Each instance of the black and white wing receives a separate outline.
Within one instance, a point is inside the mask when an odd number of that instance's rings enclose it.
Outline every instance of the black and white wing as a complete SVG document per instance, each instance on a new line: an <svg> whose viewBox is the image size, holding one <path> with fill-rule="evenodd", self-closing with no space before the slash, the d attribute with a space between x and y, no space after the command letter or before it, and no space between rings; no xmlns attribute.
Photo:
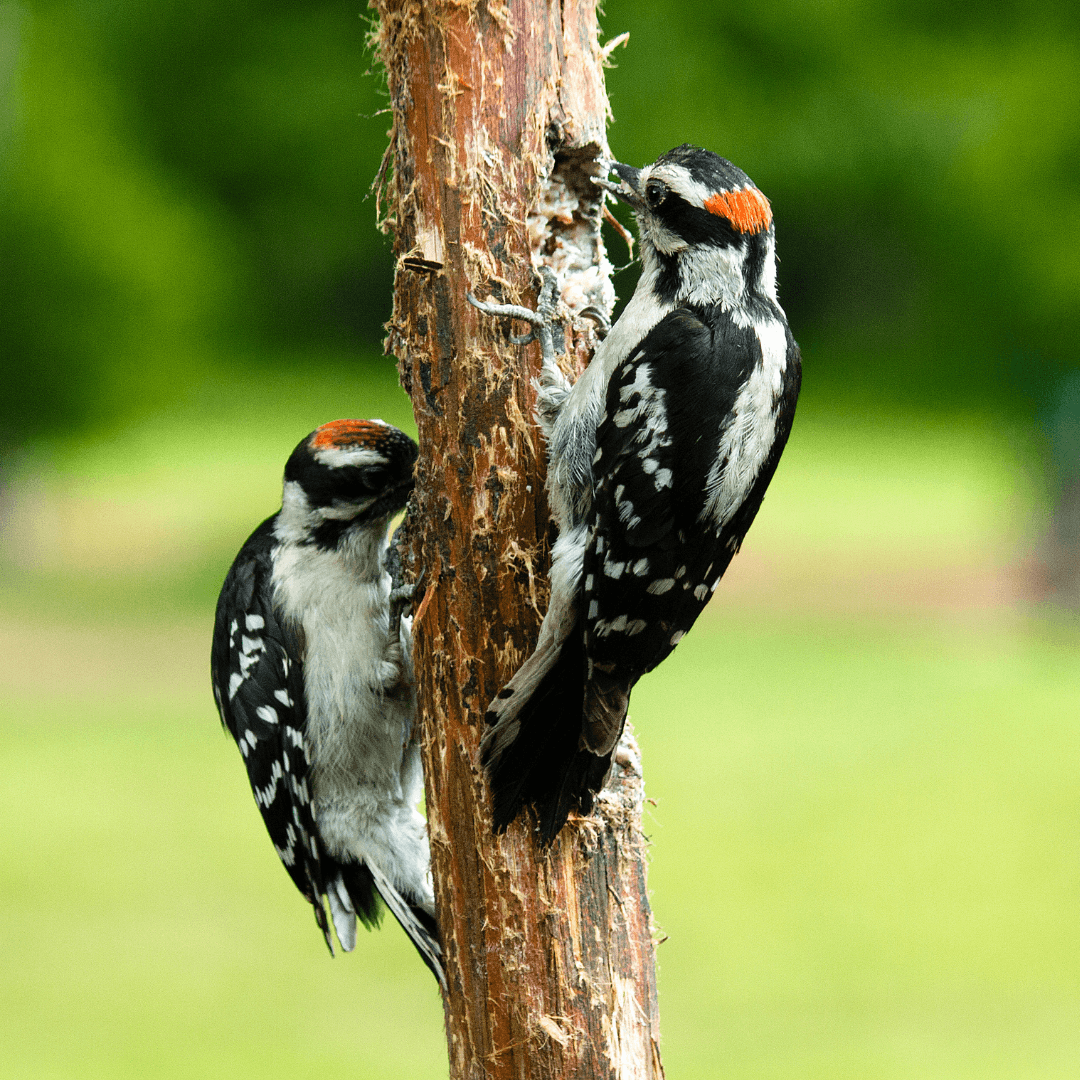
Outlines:
<svg viewBox="0 0 1080 1080"><path fill-rule="evenodd" d="M309 765L305 743L306 711L303 676L303 644L297 633L279 621L272 604L271 559L274 518L270 518L253 533L241 550L228 573L218 601L212 649L211 676L217 705L222 721L236 741L245 763L253 793L276 851L299 890L313 906L318 923L330 945L330 934L323 901L328 870L314 819L308 780Z"/></svg>
<svg viewBox="0 0 1080 1080"><path fill-rule="evenodd" d="M622 730L629 693L636 679L662 662L691 627L707 603L755 517L788 435L799 381L787 379L790 334L782 338L778 357L765 357L760 331L678 308L662 320L614 372L609 383L604 416L598 428L594 469L594 507L584 558L581 604L586 670L583 745L608 761Z"/></svg>
<svg viewBox="0 0 1080 1080"><path fill-rule="evenodd" d="M701 613L755 517L790 431L799 385L799 358L793 339L780 320L740 328L724 314L679 308L663 318L612 372L597 434L592 473L592 507L585 538L575 624L543 656L539 647L492 704L482 758L491 780L494 827L504 830L526 804L536 807L538 828L543 842L552 842L572 809L588 813L606 775L625 720L630 692L637 680L664 660Z"/></svg>

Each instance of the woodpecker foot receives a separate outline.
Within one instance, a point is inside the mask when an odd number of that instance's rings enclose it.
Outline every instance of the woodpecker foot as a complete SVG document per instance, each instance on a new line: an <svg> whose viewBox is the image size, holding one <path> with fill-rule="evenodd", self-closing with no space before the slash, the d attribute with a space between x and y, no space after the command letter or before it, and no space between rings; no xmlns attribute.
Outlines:
<svg viewBox="0 0 1080 1080"><path fill-rule="evenodd" d="M419 586L424 576L423 570L415 582L401 584L391 589L389 596L389 635L391 640L395 640L400 634L400 623L405 610L413 604Z"/></svg>
<svg viewBox="0 0 1080 1080"><path fill-rule="evenodd" d="M610 320L604 311L594 305L589 305L577 312L578 316L590 319L596 324L598 336L601 340L606 337L611 327Z"/></svg>
<svg viewBox="0 0 1080 1080"><path fill-rule="evenodd" d="M556 321L559 297L557 276L549 267L541 267L538 272L541 283L536 312L517 305L497 305L478 301L472 293L467 293L467 298L480 312L493 317L507 317L528 323L532 328L527 335L510 337L514 344L527 344L535 340L541 344L541 374L533 383L537 392L536 419L546 438L550 438L559 412L572 386L555 361L556 347L559 353L565 352L565 340L561 324Z"/></svg>
<svg viewBox="0 0 1080 1080"><path fill-rule="evenodd" d="M403 607L413 600L416 590L416 583L406 583L392 590L389 597L389 601L392 607L394 606Z"/></svg>
<svg viewBox="0 0 1080 1080"><path fill-rule="evenodd" d="M538 272L542 282L536 311L517 305L494 304L480 301L469 291L466 295L467 300L482 313L492 317L507 317L528 323L532 329L525 335L511 335L511 343L522 346L539 340L544 360L554 359L554 347L553 330L558 306L558 281L554 272L548 267L541 267Z"/></svg>

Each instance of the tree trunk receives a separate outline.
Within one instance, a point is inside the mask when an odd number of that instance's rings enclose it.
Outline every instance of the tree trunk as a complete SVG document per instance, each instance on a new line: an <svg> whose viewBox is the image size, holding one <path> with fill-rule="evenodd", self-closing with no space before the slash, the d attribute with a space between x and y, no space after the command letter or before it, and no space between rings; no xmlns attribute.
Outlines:
<svg viewBox="0 0 1080 1080"><path fill-rule="evenodd" d="M510 324L481 316L465 299L468 289L480 297L535 306L534 267L545 262L560 273L567 364L580 370L591 354L593 323L577 314L589 303L610 312L613 298L600 236L601 202L587 175L606 151L607 106L593 0L468 3L377 0L380 48L393 105L388 204L397 260L394 313L387 343L413 402L421 451L410 540L421 596L413 627L434 880L449 983L445 1004L451 1078L661 1078L654 953L641 816L644 786L636 770L619 768L590 818L572 817L549 852L539 850L526 823L517 822L500 838L491 833L489 797L476 755L486 705L531 651L546 604L550 532L544 493L545 447L532 417L539 348L509 343Z"/></svg>

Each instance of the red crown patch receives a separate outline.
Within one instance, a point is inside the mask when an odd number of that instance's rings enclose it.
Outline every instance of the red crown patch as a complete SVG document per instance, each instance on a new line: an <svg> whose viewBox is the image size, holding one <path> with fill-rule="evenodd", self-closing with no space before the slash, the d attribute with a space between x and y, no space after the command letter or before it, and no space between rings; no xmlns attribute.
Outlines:
<svg viewBox="0 0 1080 1080"><path fill-rule="evenodd" d="M766 197L756 188L752 187L732 192L719 192L709 197L703 204L710 213L727 218L735 228L742 233L757 232L768 227L772 220L771 207Z"/></svg>
<svg viewBox="0 0 1080 1080"><path fill-rule="evenodd" d="M337 446L366 445L382 441L386 435L386 428L383 424L367 420L342 419L326 423L317 429L311 439L310 445L313 450L325 449Z"/></svg>

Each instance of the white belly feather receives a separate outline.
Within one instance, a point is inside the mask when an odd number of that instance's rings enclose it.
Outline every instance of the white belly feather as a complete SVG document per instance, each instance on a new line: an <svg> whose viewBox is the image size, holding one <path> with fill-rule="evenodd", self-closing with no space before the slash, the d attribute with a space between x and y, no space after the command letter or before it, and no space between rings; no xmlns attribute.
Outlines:
<svg viewBox="0 0 1080 1080"><path fill-rule="evenodd" d="M305 639L304 676L307 711L305 741L309 759L314 812L322 839L332 855L374 862L398 889L425 902L432 901L424 820L415 808L423 791L418 739L414 730L415 698L411 660L410 620L403 618L398 642L388 640L389 575L357 572L356 554L285 543L275 565L275 597L284 615L301 624Z"/></svg>

